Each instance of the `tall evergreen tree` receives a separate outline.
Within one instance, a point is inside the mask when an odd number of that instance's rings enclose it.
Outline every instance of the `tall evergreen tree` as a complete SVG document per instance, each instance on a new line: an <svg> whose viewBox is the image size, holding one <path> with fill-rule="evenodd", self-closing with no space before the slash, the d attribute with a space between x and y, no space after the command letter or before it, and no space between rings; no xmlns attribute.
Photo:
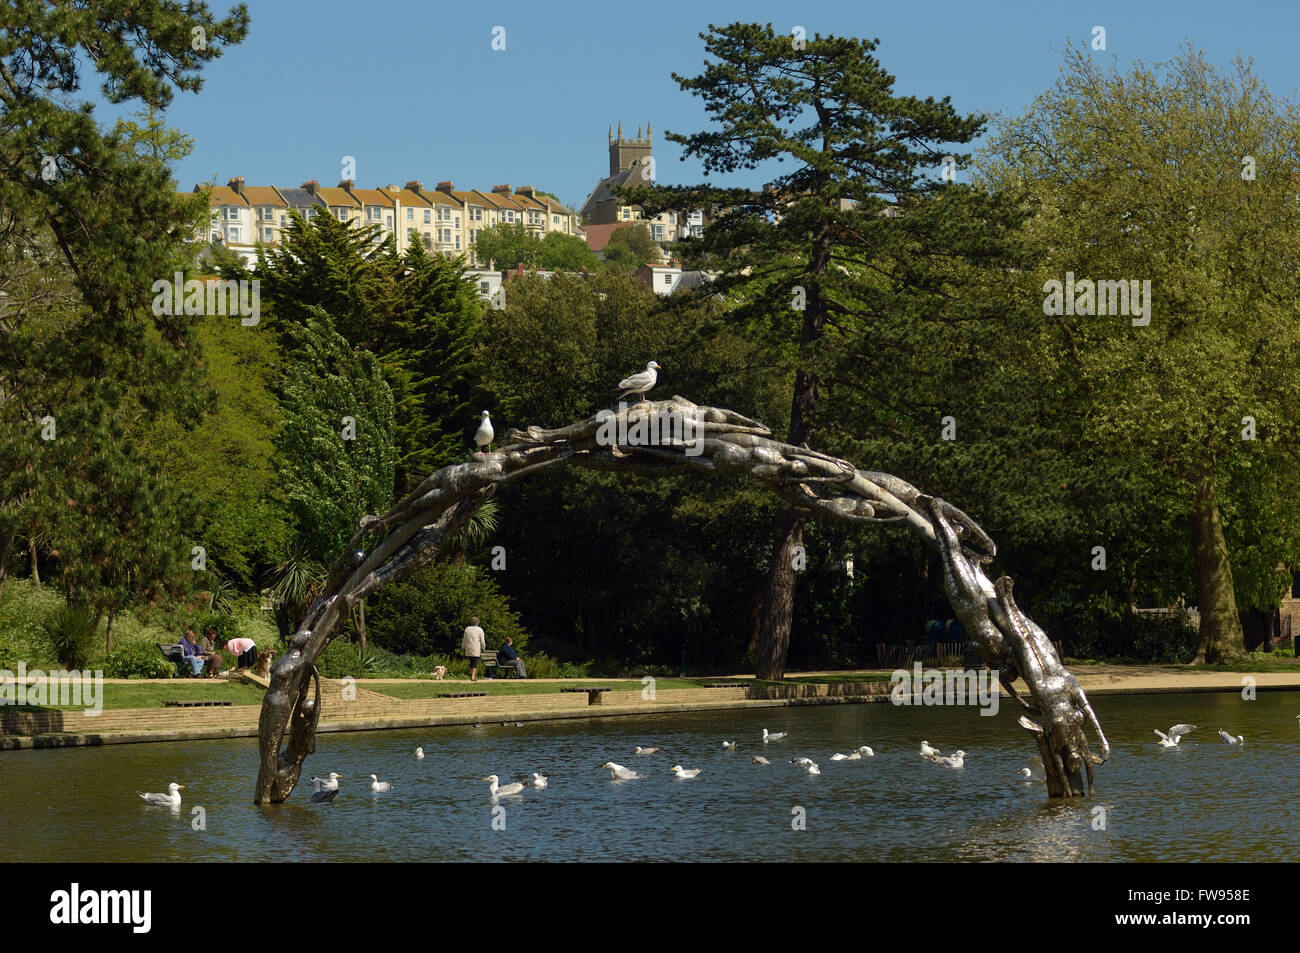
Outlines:
<svg viewBox="0 0 1300 953"><path fill-rule="evenodd" d="M671 133L666 137L703 164L706 175L764 168L778 173L767 187L639 187L623 190L623 201L642 205L648 212L705 210L713 215L701 238L685 241L685 257L721 275L707 293L722 293L737 303L731 317L783 357L783 372L793 379L788 441L833 451L836 441L835 412L822 407L829 394L858 401L866 416L890 425L890 395L916 386L917 372L934 367L945 325L996 318L1005 304L996 282L977 282L978 272L1006 268L1015 263L1002 238L1020 215L1015 204L943 179L936 173L966 165L959 148L981 133L984 117L961 115L944 99L897 96L893 78L873 55L877 41L817 35L809 39L777 34L770 25L734 24L701 34L711 59L696 78L672 74L681 88L701 98L716 127L687 136ZM779 515L760 628L756 674L775 679L783 674L794 604L797 552L803 545L804 518L790 509ZM791 166L780 173L772 160Z"/></svg>

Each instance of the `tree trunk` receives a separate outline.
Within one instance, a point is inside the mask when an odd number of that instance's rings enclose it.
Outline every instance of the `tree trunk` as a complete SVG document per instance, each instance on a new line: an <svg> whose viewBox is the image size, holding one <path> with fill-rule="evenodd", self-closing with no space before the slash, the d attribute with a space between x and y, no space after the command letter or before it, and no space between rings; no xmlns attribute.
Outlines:
<svg viewBox="0 0 1300 953"><path fill-rule="evenodd" d="M41 588L41 580L39 574L37 547L34 540L29 539L29 546L32 580L37 588Z"/></svg>
<svg viewBox="0 0 1300 953"><path fill-rule="evenodd" d="M357 606L357 624L359 640L359 647L361 652L366 652L366 635L364 613L364 600L360 600Z"/></svg>
<svg viewBox="0 0 1300 953"><path fill-rule="evenodd" d="M795 549L802 546L803 519L791 510L784 510L779 518L778 527L779 537L769 574L763 605L755 667L756 679L779 680L783 677L789 647L796 580Z"/></svg>
<svg viewBox="0 0 1300 953"><path fill-rule="evenodd" d="M110 610L107 617L106 630L106 656L111 656L113 628L116 614L116 610Z"/></svg>
<svg viewBox="0 0 1300 953"><path fill-rule="evenodd" d="M1213 476L1208 473L1201 478L1196 487L1192 517L1192 538L1198 587L1198 601L1200 620L1197 654L1193 664L1213 663L1244 656L1244 639L1236 603L1231 570Z"/></svg>
<svg viewBox="0 0 1300 953"><path fill-rule="evenodd" d="M10 532L6 536L0 548L0 591L2 591L7 577L6 569L8 558L12 550L13 543L16 533Z"/></svg>

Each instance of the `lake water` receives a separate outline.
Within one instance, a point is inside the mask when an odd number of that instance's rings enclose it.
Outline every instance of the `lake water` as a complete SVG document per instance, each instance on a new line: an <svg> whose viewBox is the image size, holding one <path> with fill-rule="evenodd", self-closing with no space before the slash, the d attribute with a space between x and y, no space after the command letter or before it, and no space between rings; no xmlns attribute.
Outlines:
<svg viewBox="0 0 1300 953"><path fill-rule="evenodd" d="M1300 694L1277 692L1246 702L1236 694L1101 696L1092 700L1114 749L1111 761L1097 769L1097 795L1075 803L1049 803L1041 783L1023 782L1016 773L1036 751L1009 704L991 718L972 708L899 708L886 704L786 708L469 727L322 734L303 775L343 774L341 793L333 803L311 804L309 783L300 785L288 804L261 809L250 803L258 758L254 739L0 753L0 855L7 861L450 861L459 860L980 861L1284 861L1300 856L1300 810L1293 797L1300 774ZM548 789L499 800L495 814L483 775L520 780L535 769L551 776ZM171 780L187 785L181 811L147 806L134 791L162 791ZM917 756L922 738L946 752L966 750L965 769L944 769ZM1201 726L1176 749L1161 749L1152 730L1185 721ZM648 775L644 780L613 782L599 765L610 759ZM830 755L865 743L875 748L875 758L832 763ZM800 754L818 760L823 774L813 777L788 762ZM668 772L673 763L704 770L695 781L678 780ZM368 774L395 782L393 793L371 794ZM1228 747L1216 735L1220 727L1247 738L1244 747ZM763 728L789 731L788 739L766 746L760 741ZM194 806L204 807L206 830L191 829ZM655 757L636 756L637 744L665 746ZM797 807L804 811L806 830L792 829ZM739 739L738 752L722 751L722 739ZM754 753L770 758L769 767L751 764Z"/></svg>

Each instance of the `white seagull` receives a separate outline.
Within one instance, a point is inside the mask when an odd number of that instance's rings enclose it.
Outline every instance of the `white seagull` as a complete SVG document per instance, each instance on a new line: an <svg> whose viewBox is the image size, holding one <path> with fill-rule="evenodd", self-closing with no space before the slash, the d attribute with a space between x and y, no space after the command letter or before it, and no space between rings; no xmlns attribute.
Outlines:
<svg viewBox="0 0 1300 953"><path fill-rule="evenodd" d="M1024 780L1037 781L1045 780L1045 769L1042 761L1041 756L1035 756L1026 762L1028 767L1020 769L1018 773Z"/></svg>
<svg viewBox="0 0 1300 953"><path fill-rule="evenodd" d="M761 765L766 765L770 764L770 761L764 757L760 755L756 755L751 759L751 763Z"/></svg>
<svg viewBox="0 0 1300 953"><path fill-rule="evenodd" d="M680 779L692 779L698 776L702 769L685 769L680 765L676 765L670 770L674 775Z"/></svg>
<svg viewBox="0 0 1300 953"><path fill-rule="evenodd" d="M938 757L940 753L939 749L935 748L927 741L923 740L920 746L920 756L932 759Z"/></svg>
<svg viewBox="0 0 1300 953"><path fill-rule="evenodd" d="M1217 732L1221 738L1226 744L1233 745L1244 744L1244 737L1239 735L1235 737L1221 729Z"/></svg>
<svg viewBox="0 0 1300 953"><path fill-rule="evenodd" d="M862 745L854 752L849 754L849 759L852 760L860 759L862 757L874 757L874 751L870 746Z"/></svg>
<svg viewBox="0 0 1300 953"><path fill-rule="evenodd" d="M830 760L835 761L849 760L849 755L841 753L836 753L831 756ZM858 755L859 759L862 756Z"/></svg>
<svg viewBox="0 0 1300 953"><path fill-rule="evenodd" d="M819 766L815 763L809 763L806 767L808 774L813 775L820 775L820 771Z"/></svg>
<svg viewBox="0 0 1300 953"><path fill-rule="evenodd" d="M657 746L653 746L645 747L637 746L634 752L638 755L652 755L661 752L664 748Z"/></svg>
<svg viewBox="0 0 1300 953"><path fill-rule="evenodd" d="M312 778L313 786L313 791L310 800L315 803L331 801L337 796L338 792L337 782L333 788L329 788L323 787L327 782L319 778Z"/></svg>
<svg viewBox="0 0 1300 953"><path fill-rule="evenodd" d="M520 782L514 782L503 786L499 785L499 777L494 774L481 779L490 782L490 792L492 797L507 796L520 794L524 788L524 784Z"/></svg>
<svg viewBox="0 0 1300 953"><path fill-rule="evenodd" d="M481 454L483 446L489 447L495 436L488 411L484 410L481 414L481 421L474 435L474 440L479 449L477 453Z"/></svg>
<svg viewBox="0 0 1300 953"><path fill-rule="evenodd" d="M1176 724L1170 728L1168 735L1155 728L1154 733L1161 737L1159 743L1162 747L1177 747L1182 737L1194 730L1198 726L1187 724Z"/></svg>
<svg viewBox="0 0 1300 953"><path fill-rule="evenodd" d="M533 786L538 789L546 789L548 782L548 776L542 774L538 772L534 772L532 776L533 778Z"/></svg>
<svg viewBox="0 0 1300 953"><path fill-rule="evenodd" d="M790 763L794 764L801 767L806 767L814 763L811 758L803 757L798 757L790 759Z"/></svg>
<svg viewBox="0 0 1300 953"><path fill-rule="evenodd" d="M168 785L168 793L148 793L138 792L136 793L150 805L162 806L179 807L182 800L178 790L186 786L173 782Z"/></svg>
<svg viewBox="0 0 1300 953"><path fill-rule="evenodd" d="M418 759L424 759L425 755L422 747L418 747L415 751L415 757Z"/></svg>
<svg viewBox="0 0 1300 953"><path fill-rule="evenodd" d="M379 793L392 791L392 783L388 781L379 781L376 774L370 775L371 781L371 791Z"/></svg>
<svg viewBox="0 0 1300 953"><path fill-rule="evenodd" d="M611 780L624 780L639 779L642 777L635 772L623 766L613 762L607 762L599 766L609 770L611 775Z"/></svg>
<svg viewBox="0 0 1300 953"><path fill-rule="evenodd" d="M722 743L722 748L726 750L736 750L737 743L734 741L725 741L725 739Z"/></svg>
<svg viewBox="0 0 1300 953"><path fill-rule="evenodd" d="M945 757L941 756L934 759L936 763L939 763L954 769L960 769L964 767L964 757L966 753L962 750L958 750L951 756Z"/></svg>
<svg viewBox="0 0 1300 953"><path fill-rule="evenodd" d="M661 367L653 360L647 363L646 370L630 376L621 381L615 390L619 392L618 400L631 394L638 394L643 400L645 393L654 387L657 381L657 372Z"/></svg>
<svg viewBox="0 0 1300 953"><path fill-rule="evenodd" d="M339 781L342 777L337 773L331 772L327 778L318 778L313 776L311 780L319 784L319 789L325 791L337 791L339 788Z"/></svg>
<svg viewBox="0 0 1300 953"><path fill-rule="evenodd" d="M782 732L770 733L765 727L763 730L763 739L764 743L768 743L772 741L777 741L783 739L787 736L788 732Z"/></svg>

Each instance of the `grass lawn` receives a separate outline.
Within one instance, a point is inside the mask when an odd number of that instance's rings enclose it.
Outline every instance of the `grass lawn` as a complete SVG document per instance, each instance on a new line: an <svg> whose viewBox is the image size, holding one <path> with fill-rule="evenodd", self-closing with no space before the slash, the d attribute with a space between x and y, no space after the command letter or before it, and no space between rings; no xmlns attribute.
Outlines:
<svg viewBox="0 0 1300 953"><path fill-rule="evenodd" d="M558 693L565 688L607 687L617 691L638 691L644 688L640 680L626 679L578 679L558 681L545 681L506 679L480 680L472 683L466 680L434 682L430 681L415 681L408 683L368 683L359 679L358 687L402 699L426 698L455 693L484 692L490 696L541 694ZM658 678L655 683L656 690L699 688L705 683L715 683L717 679Z"/></svg>
<svg viewBox="0 0 1300 953"><path fill-rule="evenodd" d="M223 681L210 683L197 681L177 680L176 685L151 683L129 684L110 683L103 686L104 699L102 703L103 709L144 708L162 708L164 701L230 700L235 705L260 705L265 691L259 687L245 683L230 683ZM80 710L85 706L20 706L19 710L46 710L58 708Z"/></svg>

